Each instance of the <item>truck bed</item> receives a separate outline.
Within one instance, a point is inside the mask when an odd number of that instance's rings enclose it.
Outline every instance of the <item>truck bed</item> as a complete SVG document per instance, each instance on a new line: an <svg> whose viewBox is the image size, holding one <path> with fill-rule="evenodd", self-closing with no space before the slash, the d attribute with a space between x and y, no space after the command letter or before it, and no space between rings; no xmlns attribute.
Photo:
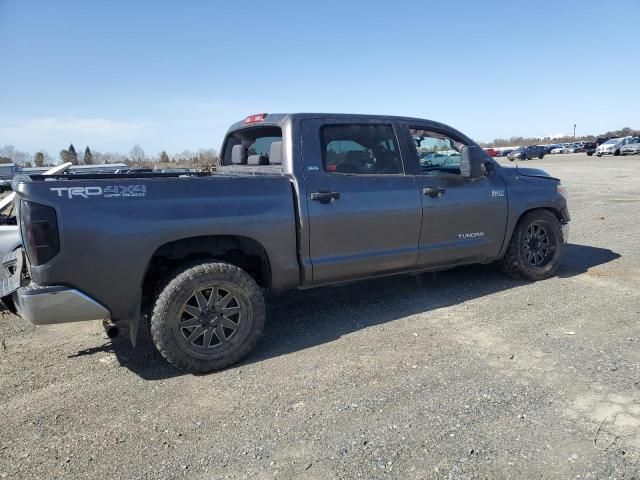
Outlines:
<svg viewBox="0 0 640 480"><path fill-rule="evenodd" d="M31 278L39 285L65 285L78 288L109 309L113 319L130 318L136 314L132 307L140 303L142 284L152 256L161 247L183 239L212 236L231 236L247 238L264 247L272 269L274 290L296 287L299 280L296 238L296 216L290 179L282 175L225 175L127 174L121 175L72 175L19 177L14 183L19 202L26 200L55 208L60 232L60 251L52 260L41 266L30 265Z"/></svg>

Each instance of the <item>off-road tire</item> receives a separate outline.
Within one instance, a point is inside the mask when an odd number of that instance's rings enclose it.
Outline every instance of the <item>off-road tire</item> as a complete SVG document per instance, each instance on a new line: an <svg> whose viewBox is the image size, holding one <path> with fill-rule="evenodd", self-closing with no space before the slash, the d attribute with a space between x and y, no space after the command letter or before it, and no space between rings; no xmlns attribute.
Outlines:
<svg viewBox="0 0 640 480"><path fill-rule="evenodd" d="M160 290L155 302L150 322L151 335L156 348L167 361L177 367L192 373L205 373L225 368L238 362L254 348L263 330L265 319L265 304L261 289L250 275L238 267L224 262L199 262L188 265L177 271ZM221 282L234 288L242 298L242 303L248 308L246 318L248 323L230 345L227 350L205 358L189 351L181 345L178 336L181 331L177 326L181 320L185 304L199 289L216 282Z"/></svg>
<svg viewBox="0 0 640 480"><path fill-rule="evenodd" d="M551 277L557 270L560 260L560 256L563 240L560 223L554 214L547 210L539 209L527 213L520 219L514 231L505 255L500 263L502 271L513 278L531 280L541 280ZM525 236L530 226L535 223L543 227L549 236L552 251L547 262L540 266L534 266L527 260L525 252Z"/></svg>

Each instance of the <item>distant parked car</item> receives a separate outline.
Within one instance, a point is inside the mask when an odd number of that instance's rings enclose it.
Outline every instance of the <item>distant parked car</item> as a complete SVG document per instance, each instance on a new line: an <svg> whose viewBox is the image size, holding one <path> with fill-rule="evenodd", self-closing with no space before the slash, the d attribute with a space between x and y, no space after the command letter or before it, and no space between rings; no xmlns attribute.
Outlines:
<svg viewBox="0 0 640 480"><path fill-rule="evenodd" d="M614 138L606 141L596 148L595 152L598 157L600 157L603 155L611 155L618 156L621 152L621 148L628 144L635 137L627 136L628 137Z"/></svg>
<svg viewBox="0 0 640 480"><path fill-rule="evenodd" d="M556 144L551 144L549 145L544 145L545 154L549 154L553 152L551 151L559 146Z"/></svg>
<svg viewBox="0 0 640 480"><path fill-rule="evenodd" d="M584 151L583 148L583 144L581 143L575 143L566 147L564 153L579 153Z"/></svg>
<svg viewBox="0 0 640 480"><path fill-rule="evenodd" d="M498 156L498 150L491 148L485 148L484 150L490 157L494 157Z"/></svg>
<svg viewBox="0 0 640 480"><path fill-rule="evenodd" d="M514 161L515 159L526 160L537 158L542 159L546 153L543 146L535 146L521 147L513 151L507 155L510 161Z"/></svg>
<svg viewBox="0 0 640 480"><path fill-rule="evenodd" d="M567 148L563 145L558 145L553 147L549 153L554 154L560 154L565 152L565 148Z"/></svg>
<svg viewBox="0 0 640 480"><path fill-rule="evenodd" d="M596 142L585 142L583 146L583 150L588 156L592 156L595 152L597 146Z"/></svg>
<svg viewBox="0 0 640 480"><path fill-rule="evenodd" d="M640 138L636 137L631 139L628 143L620 148L620 155L633 155L640 154Z"/></svg>
<svg viewBox="0 0 640 480"><path fill-rule="evenodd" d="M513 149L505 148L501 148L497 150L497 157L506 157L512 150Z"/></svg>

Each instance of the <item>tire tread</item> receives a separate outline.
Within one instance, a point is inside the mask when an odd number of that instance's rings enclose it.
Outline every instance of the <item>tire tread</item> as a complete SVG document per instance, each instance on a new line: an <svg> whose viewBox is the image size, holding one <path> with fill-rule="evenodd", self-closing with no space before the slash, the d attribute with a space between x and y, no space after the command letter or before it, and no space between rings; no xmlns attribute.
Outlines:
<svg viewBox="0 0 640 480"><path fill-rule="evenodd" d="M151 334L155 347L167 362L181 369L194 373L204 373L225 368L238 362L250 352L256 345L262 333L264 326L265 308L264 299L260 288L252 277L243 270L236 266L225 262L209 262L197 261L186 265L176 271L174 276L170 277L160 289L154 305L151 320ZM233 279L240 287L246 291L253 308L253 327L248 339L240 344L240 348L223 357L213 360L204 360L189 356L177 348L173 348L168 336L172 335L171 328L167 328L163 321L165 312L171 299L180 294L184 284L198 276L211 273L220 274Z"/></svg>

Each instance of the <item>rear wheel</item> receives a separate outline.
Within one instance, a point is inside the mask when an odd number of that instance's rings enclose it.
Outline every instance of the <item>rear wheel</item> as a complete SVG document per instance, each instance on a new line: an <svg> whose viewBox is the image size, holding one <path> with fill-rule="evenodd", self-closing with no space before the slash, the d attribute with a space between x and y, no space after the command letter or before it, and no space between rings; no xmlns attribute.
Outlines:
<svg viewBox="0 0 640 480"><path fill-rule="evenodd" d="M256 344L264 326L265 314L264 300L260 289L253 278L240 268L227 263L201 263L188 266L167 283L157 298L151 320L151 332L156 348L169 363L192 373L204 373L224 368L241 360Z"/></svg>
<svg viewBox="0 0 640 480"><path fill-rule="evenodd" d="M539 159L543 159L544 155L545 154L540 153L538 156Z"/></svg>
<svg viewBox="0 0 640 480"><path fill-rule="evenodd" d="M562 234L560 224L555 215L547 210L534 210L524 215L517 224L511 239L507 252L501 262L501 267L504 272L515 278L537 280L548 278L554 274L559 264L562 241Z"/></svg>

